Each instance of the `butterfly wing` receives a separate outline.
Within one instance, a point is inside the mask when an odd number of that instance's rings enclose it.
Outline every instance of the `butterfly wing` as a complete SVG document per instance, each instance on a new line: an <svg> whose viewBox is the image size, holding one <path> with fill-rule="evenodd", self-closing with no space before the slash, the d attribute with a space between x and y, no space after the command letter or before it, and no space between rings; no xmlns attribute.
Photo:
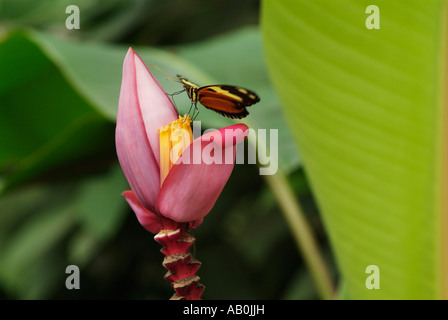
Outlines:
<svg viewBox="0 0 448 320"><path fill-rule="evenodd" d="M259 97L253 92L243 88L234 86L224 85L213 85L209 86L200 87L197 92L198 96L198 101L207 108L212 110L226 117L240 119L245 117L249 114L246 108L260 101Z"/></svg>

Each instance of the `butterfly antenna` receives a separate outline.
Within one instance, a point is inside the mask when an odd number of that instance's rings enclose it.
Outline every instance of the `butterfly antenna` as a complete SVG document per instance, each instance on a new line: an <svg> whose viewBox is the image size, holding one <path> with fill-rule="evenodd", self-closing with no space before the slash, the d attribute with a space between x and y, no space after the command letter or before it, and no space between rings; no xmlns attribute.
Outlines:
<svg viewBox="0 0 448 320"><path fill-rule="evenodd" d="M170 77L169 80L176 81L174 82L178 82L180 83L181 81L175 77L158 67L152 64L147 64L155 68L164 73Z"/></svg>

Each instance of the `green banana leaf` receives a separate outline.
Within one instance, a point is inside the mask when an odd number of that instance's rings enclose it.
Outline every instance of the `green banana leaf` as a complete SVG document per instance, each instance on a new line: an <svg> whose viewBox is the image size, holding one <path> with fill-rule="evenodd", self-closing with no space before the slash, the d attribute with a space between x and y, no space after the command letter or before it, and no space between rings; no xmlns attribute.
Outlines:
<svg viewBox="0 0 448 320"><path fill-rule="evenodd" d="M344 285L344 296L353 299L440 299L448 297L447 186L447 136L448 131L446 93L446 26L447 13L446 0L399 0L375 1L378 11L365 11L372 1L356 0L264 0L262 10L262 30L268 67L302 157L304 166L324 219ZM366 28L373 18L379 29ZM370 288L373 274L378 287ZM374 275L369 268L372 265L379 267Z"/></svg>

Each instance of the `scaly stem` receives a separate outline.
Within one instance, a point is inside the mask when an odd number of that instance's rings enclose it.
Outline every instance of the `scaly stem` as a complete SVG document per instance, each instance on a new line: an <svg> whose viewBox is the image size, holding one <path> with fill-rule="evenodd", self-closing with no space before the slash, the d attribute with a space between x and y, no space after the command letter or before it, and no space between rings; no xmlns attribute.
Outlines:
<svg viewBox="0 0 448 320"><path fill-rule="evenodd" d="M292 191L286 178L280 170L274 175L266 175L264 176L276 198L280 206L295 239L296 243L301 252L309 270L319 293L322 299L334 299L334 291L330 275L323 258L320 253L313 233Z"/></svg>
<svg viewBox="0 0 448 320"><path fill-rule="evenodd" d="M161 251L165 256L163 263L164 267L169 269L164 278L170 281L175 292L170 300L200 300L204 287L199 282L199 278L196 273L201 264L198 260L194 259L190 251L191 246L194 244L195 238L188 234L182 226L174 230L170 229L163 229L153 238L164 246Z"/></svg>

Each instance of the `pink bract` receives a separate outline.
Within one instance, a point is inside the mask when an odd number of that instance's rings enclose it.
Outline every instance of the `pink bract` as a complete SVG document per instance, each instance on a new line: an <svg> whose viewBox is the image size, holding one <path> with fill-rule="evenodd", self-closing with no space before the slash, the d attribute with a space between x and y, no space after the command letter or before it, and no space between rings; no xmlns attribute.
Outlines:
<svg viewBox="0 0 448 320"><path fill-rule="evenodd" d="M157 233L171 223L189 223L190 227L197 227L212 208L229 178L234 166L235 152L236 145L246 139L248 128L245 124L236 124L204 135L194 140L184 152L189 155L191 162L179 159L170 170L161 187L160 184L160 166L159 129L179 118L177 110L137 53L131 47L124 60L122 84L120 93L116 131L116 146L119 162L132 190L123 193L143 227L153 233ZM222 151L222 161L211 162L210 153L202 152L213 149ZM193 160L196 148L201 149L202 161L197 165ZM228 158L224 159L226 152L232 155L230 163ZM226 139L228 132L233 139Z"/></svg>

